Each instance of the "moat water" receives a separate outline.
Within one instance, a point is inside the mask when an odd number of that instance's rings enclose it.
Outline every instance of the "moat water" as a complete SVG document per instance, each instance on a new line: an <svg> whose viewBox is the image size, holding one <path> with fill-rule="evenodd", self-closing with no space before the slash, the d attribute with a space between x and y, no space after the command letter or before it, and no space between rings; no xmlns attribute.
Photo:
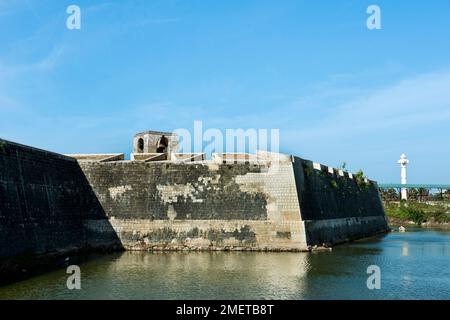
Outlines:
<svg viewBox="0 0 450 320"><path fill-rule="evenodd" d="M103 256L80 265L81 271L81 290L68 290L66 286L67 275L65 268L0 288L0 299L450 299L450 231L410 229L404 233L395 232L372 239L335 247L332 252L296 253L219 252L209 253L144 253L128 252ZM381 273L381 289L369 290L367 286L367 268L372 265L379 265Z"/></svg>

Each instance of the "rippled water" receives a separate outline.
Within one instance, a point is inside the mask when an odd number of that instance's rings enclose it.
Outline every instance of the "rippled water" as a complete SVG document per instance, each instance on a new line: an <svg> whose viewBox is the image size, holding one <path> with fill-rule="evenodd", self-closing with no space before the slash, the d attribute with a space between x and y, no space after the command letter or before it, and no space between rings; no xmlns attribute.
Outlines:
<svg viewBox="0 0 450 320"><path fill-rule="evenodd" d="M0 299L450 299L450 232L423 230L418 229L403 233L395 232L375 239L338 246L331 252L301 253L257 253L253 252L175 253L142 253L130 252L108 255L80 265L82 274L82 290L69 291L66 287L67 275L63 269L0 288ZM368 290L366 284L368 275L366 271L369 265L378 265L381 269L381 290Z"/></svg>

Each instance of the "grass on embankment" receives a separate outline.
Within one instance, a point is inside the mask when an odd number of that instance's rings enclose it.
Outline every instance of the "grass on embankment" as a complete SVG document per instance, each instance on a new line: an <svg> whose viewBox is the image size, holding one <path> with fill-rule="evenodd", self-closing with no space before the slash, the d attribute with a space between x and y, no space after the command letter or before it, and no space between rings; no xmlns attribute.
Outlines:
<svg viewBox="0 0 450 320"><path fill-rule="evenodd" d="M442 225L450 222L450 202L448 201L429 203L410 201L403 201L401 202L388 202L384 203L386 216L388 217L390 222L396 223L407 223L412 222L418 225L421 225L425 223L431 225Z"/></svg>

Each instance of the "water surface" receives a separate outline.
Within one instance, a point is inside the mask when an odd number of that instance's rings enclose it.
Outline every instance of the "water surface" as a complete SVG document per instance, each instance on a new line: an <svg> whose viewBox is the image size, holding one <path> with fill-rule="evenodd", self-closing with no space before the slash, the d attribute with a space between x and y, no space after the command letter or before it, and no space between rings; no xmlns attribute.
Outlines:
<svg viewBox="0 0 450 320"><path fill-rule="evenodd" d="M0 299L450 299L450 232L418 229L411 229L404 233L395 232L380 237L335 247L332 252L298 253L218 252L199 252L155 253L129 252L107 255L92 261L81 264L81 290L68 290L66 286L67 275L63 269L0 288ZM378 265L381 270L381 290L368 290L366 283L368 276L367 267L371 265Z"/></svg>

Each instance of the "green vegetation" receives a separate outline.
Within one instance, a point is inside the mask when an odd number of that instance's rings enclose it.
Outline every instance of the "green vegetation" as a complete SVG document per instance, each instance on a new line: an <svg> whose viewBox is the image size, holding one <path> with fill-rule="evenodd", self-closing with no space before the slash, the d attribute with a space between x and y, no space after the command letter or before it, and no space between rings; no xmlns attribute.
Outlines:
<svg viewBox="0 0 450 320"><path fill-rule="evenodd" d="M366 181L365 183L366 177L361 169L353 175L356 181L359 186L366 186Z"/></svg>
<svg viewBox="0 0 450 320"><path fill-rule="evenodd" d="M337 184L336 180L331 180L330 183L331 187L337 189L338 188L338 184Z"/></svg>
<svg viewBox="0 0 450 320"><path fill-rule="evenodd" d="M428 190L423 188L408 188L408 201L412 202L417 201L421 202L426 201L442 201L449 198L450 190L442 190L442 193L438 192L432 193ZM392 188L386 189L380 189L380 195L384 201L400 201L400 190Z"/></svg>
<svg viewBox="0 0 450 320"><path fill-rule="evenodd" d="M450 222L450 211L449 202L447 201L440 203L433 204L409 201L401 201L400 204L394 203L389 202L385 204L385 211L387 216L407 221L412 221L418 225L425 222L438 223L446 223Z"/></svg>
<svg viewBox="0 0 450 320"><path fill-rule="evenodd" d="M305 173L307 177L310 177L312 174L312 168L307 165L308 164L303 164L303 168Z"/></svg>
<svg viewBox="0 0 450 320"><path fill-rule="evenodd" d="M398 201L400 198L400 196L396 190L392 188L388 188L390 189L380 189L380 194L383 201Z"/></svg>

